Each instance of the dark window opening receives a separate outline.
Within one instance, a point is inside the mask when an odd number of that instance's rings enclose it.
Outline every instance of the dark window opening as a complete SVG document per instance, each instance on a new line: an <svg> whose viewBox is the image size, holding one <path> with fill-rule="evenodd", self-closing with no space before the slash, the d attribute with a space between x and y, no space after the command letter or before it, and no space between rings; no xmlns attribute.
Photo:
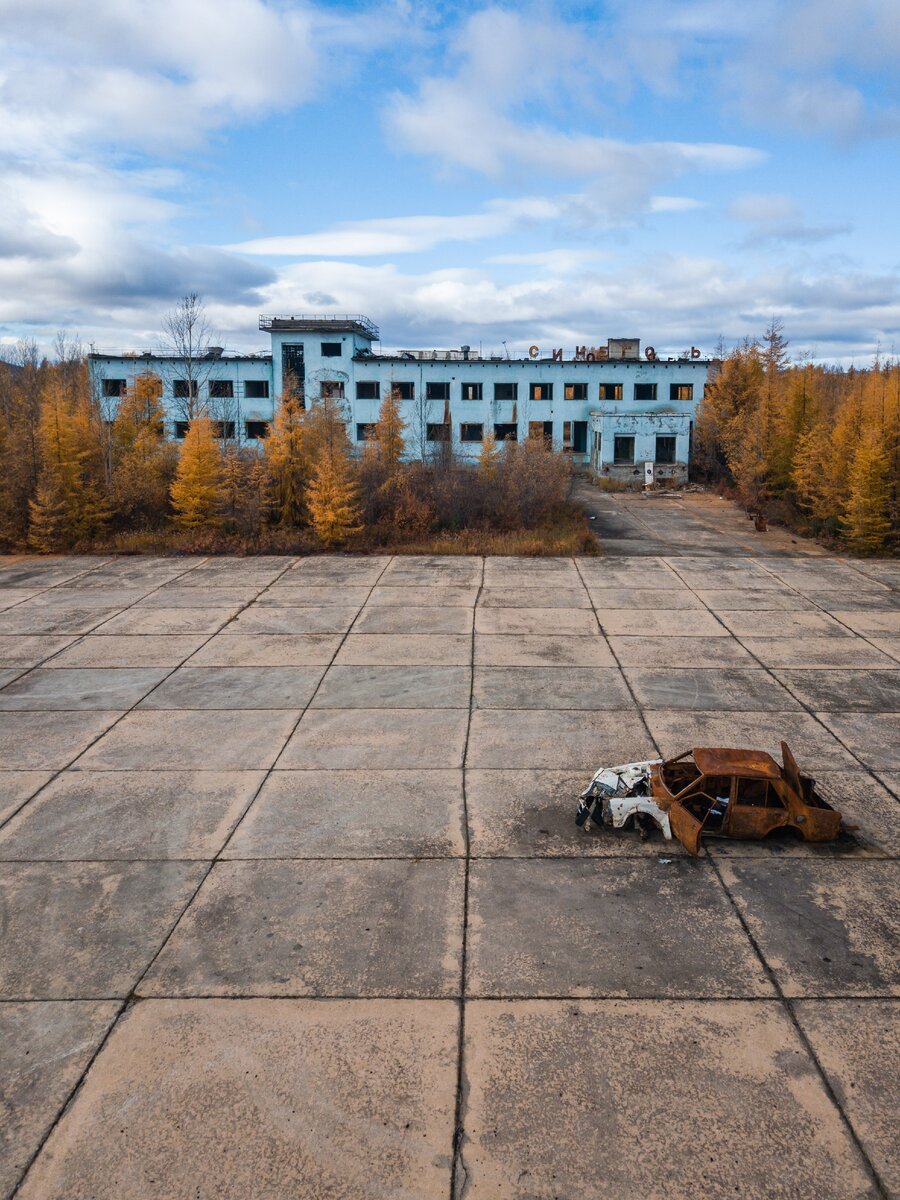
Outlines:
<svg viewBox="0 0 900 1200"><path fill-rule="evenodd" d="M693 398L693 384L682 384L674 383L670 384L669 395L671 401L691 401Z"/></svg>
<svg viewBox="0 0 900 1200"><path fill-rule="evenodd" d="M483 441L483 423L462 423L460 427L460 440L464 443L479 443Z"/></svg>
<svg viewBox="0 0 900 1200"><path fill-rule="evenodd" d="M192 398L196 399L198 395L198 380L191 380L177 379L173 381L173 393L174 397L182 399Z"/></svg>
<svg viewBox="0 0 900 1200"><path fill-rule="evenodd" d="M671 435L657 435L655 442L655 462L658 464L674 464L676 460L676 437Z"/></svg>
<svg viewBox="0 0 900 1200"><path fill-rule="evenodd" d="M634 459L635 440L634 436L626 436L616 435L614 438L614 464L634 464Z"/></svg>
<svg viewBox="0 0 900 1200"><path fill-rule="evenodd" d="M497 441L517 441L518 435L517 425L514 423L495 423L494 428L494 436Z"/></svg>
<svg viewBox="0 0 900 1200"><path fill-rule="evenodd" d="M588 423L585 421L576 421L572 423L573 425L573 431L572 448L574 453L587 453Z"/></svg>
<svg viewBox="0 0 900 1200"><path fill-rule="evenodd" d="M483 384L479 382L477 383L465 383L461 384L462 394L463 401L481 401L483 397Z"/></svg>
<svg viewBox="0 0 900 1200"><path fill-rule="evenodd" d="M528 435L529 439L543 439L548 445L552 445L553 433L553 421L529 421L528 428Z"/></svg>
<svg viewBox="0 0 900 1200"><path fill-rule="evenodd" d="M125 396L126 391L126 379L119 379L105 378L103 382L102 392L104 397L112 398Z"/></svg>
<svg viewBox="0 0 900 1200"><path fill-rule="evenodd" d="M324 399L337 399L344 400L344 381L330 381L326 380L321 382L321 397Z"/></svg>
<svg viewBox="0 0 900 1200"><path fill-rule="evenodd" d="M513 382L505 382L503 383L495 383L494 388L494 401L516 401L517 397L517 383Z"/></svg>
<svg viewBox="0 0 900 1200"><path fill-rule="evenodd" d="M442 382L430 381L426 383L426 400L445 401L450 399L450 386L449 382Z"/></svg>
<svg viewBox="0 0 900 1200"><path fill-rule="evenodd" d="M375 423L356 423L356 442L363 442L371 440L374 436L376 425Z"/></svg>
<svg viewBox="0 0 900 1200"><path fill-rule="evenodd" d="M343 346L342 342L321 342L321 357L338 357L342 356Z"/></svg>
<svg viewBox="0 0 900 1200"><path fill-rule="evenodd" d="M247 439L252 440L258 440L263 439L268 436L270 426L268 421L262 420L247 420L245 423L245 431Z"/></svg>
<svg viewBox="0 0 900 1200"><path fill-rule="evenodd" d="M449 442L451 437L450 423L426 423L426 438L428 442Z"/></svg>
<svg viewBox="0 0 900 1200"><path fill-rule="evenodd" d="M208 385L209 395L210 399L230 399L234 397L234 385L232 380L210 380Z"/></svg>
<svg viewBox="0 0 900 1200"><path fill-rule="evenodd" d="M175 438L180 440L184 439L188 431L189 426L189 422L185 421L174 421L174 434Z"/></svg>
<svg viewBox="0 0 900 1200"><path fill-rule="evenodd" d="M623 397L623 385L620 383L600 383L599 388L599 399L602 401L621 401Z"/></svg>
<svg viewBox="0 0 900 1200"><path fill-rule="evenodd" d="M403 381L392 383L392 389L400 400L414 400L414 386L413 382Z"/></svg>
<svg viewBox="0 0 900 1200"><path fill-rule="evenodd" d="M655 401L657 397L657 383L636 383L634 389L634 397L635 401Z"/></svg>
<svg viewBox="0 0 900 1200"><path fill-rule="evenodd" d="M214 436L220 439L234 439L236 428L234 420L217 420L213 422Z"/></svg>
<svg viewBox="0 0 900 1200"><path fill-rule="evenodd" d="M587 400L587 389L588 385L585 381L580 383L570 383L565 385L565 400L570 401L582 401Z"/></svg>
<svg viewBox="0 0 900 1200"><path fill-rule="evenodd" d="M246 380L244 386L244 393L246 398L251 399L265 399L269 397L269 384L268 380Z"/></svg>
<svg viewBox="0 0 900 1200"><path fill-rule="evenodd" d="M553 387L552 383L530 383L530 399L533 401L543 401L552 400L553 392Z"/></svg>
<svg viewBox="0 0 900 1200"><path fill-rule="evenodd" d="M282 348L282 363L283 387L288 388L293 381L293 387L300 388L303 384L305 379L304 356L304 344L285 344Z"/></svg>
<svg viewBox="0 0 900 1200"><path fill-rule="evenodd" d="M356 398L360 400L365 399L380 399L380 383L377 381L358 381L356 384Z"/></svg>

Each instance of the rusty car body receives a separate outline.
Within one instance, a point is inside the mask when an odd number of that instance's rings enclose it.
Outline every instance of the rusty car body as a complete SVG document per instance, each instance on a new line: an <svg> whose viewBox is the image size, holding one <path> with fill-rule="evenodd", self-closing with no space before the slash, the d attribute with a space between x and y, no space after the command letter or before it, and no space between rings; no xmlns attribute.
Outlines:
<svg viewBox="0 0 900 1200"><path fill-rule="evenodd" d="M575 823L589 828L591 823L619 827L656 825L666 838L676 837L692 855L698 854L702 836L748 839L764 838L779 830L790 830L809 842L833 841L841 830L841 815L818 794L814 778L802 775L786 742L781 742L782 766L765 751L698 746L675 757L600 769L582 795Z"/></svg>

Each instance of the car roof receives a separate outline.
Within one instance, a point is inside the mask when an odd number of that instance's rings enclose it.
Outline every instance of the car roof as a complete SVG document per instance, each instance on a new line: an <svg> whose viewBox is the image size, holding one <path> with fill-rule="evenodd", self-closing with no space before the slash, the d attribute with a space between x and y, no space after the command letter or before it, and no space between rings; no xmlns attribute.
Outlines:
<svg viewBox="0 0 900 1200"><path fill-rule="evenodd" d="M701 772L705 775L735 775L758 778L781 779L781 769L772 756L765 752L748 749L729 749L714 747L700 747L693 750L694 761Z"/></svg>

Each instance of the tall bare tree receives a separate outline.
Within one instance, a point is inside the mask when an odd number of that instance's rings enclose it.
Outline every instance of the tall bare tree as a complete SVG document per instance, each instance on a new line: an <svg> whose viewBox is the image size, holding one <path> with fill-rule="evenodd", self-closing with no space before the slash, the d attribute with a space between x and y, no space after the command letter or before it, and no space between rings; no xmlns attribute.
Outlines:
<svg viewBox="0 0 900 1200"><path fill-rule="evenodd" d="M163 350L178 361L178 367L173 369L173 382L183 385L173 390L184 391L184 395L174 395L175 403L185 420L190 421L201 415L207 415L207 403L201 397L201 391L208 383L212 364L211 347L212 332L201 297L193 292L182 297L163 319Z"/></svg>

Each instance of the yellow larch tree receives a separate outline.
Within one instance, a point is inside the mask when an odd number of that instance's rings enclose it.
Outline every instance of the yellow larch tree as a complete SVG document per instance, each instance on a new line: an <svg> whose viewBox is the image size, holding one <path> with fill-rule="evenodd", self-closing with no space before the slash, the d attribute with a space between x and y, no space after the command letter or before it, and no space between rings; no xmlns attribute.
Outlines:
<svg viewBox="0 0 900 1200"><path fill-rule="evenodd" d="M277 406L271 430L265 444L265 463L269 474L271 498L280 525L295 527L305 523L304 490L308 476L309 464L306 442L306 416L302 397L290 379Z"/></svg>
<svg viewBox="0 0 900 1200"><path fill-rule="evenodd" d="M213 423L208 416L200 416L191 421L181 448L175 478L171 488L171 498L177 524L184 528L192 529L218 526L222 521L223 481L223 465L221 451L214 434Z"/></svg>
<svg viewBox="0 0 900 1200"><path fill-rule="evenodd" d="M390 474L396 473L402 461L405 448L404 434L405 424L402 417L398 390L392 387L382 400L377 421L373 433L372 443L382 466Z"/></svg>

